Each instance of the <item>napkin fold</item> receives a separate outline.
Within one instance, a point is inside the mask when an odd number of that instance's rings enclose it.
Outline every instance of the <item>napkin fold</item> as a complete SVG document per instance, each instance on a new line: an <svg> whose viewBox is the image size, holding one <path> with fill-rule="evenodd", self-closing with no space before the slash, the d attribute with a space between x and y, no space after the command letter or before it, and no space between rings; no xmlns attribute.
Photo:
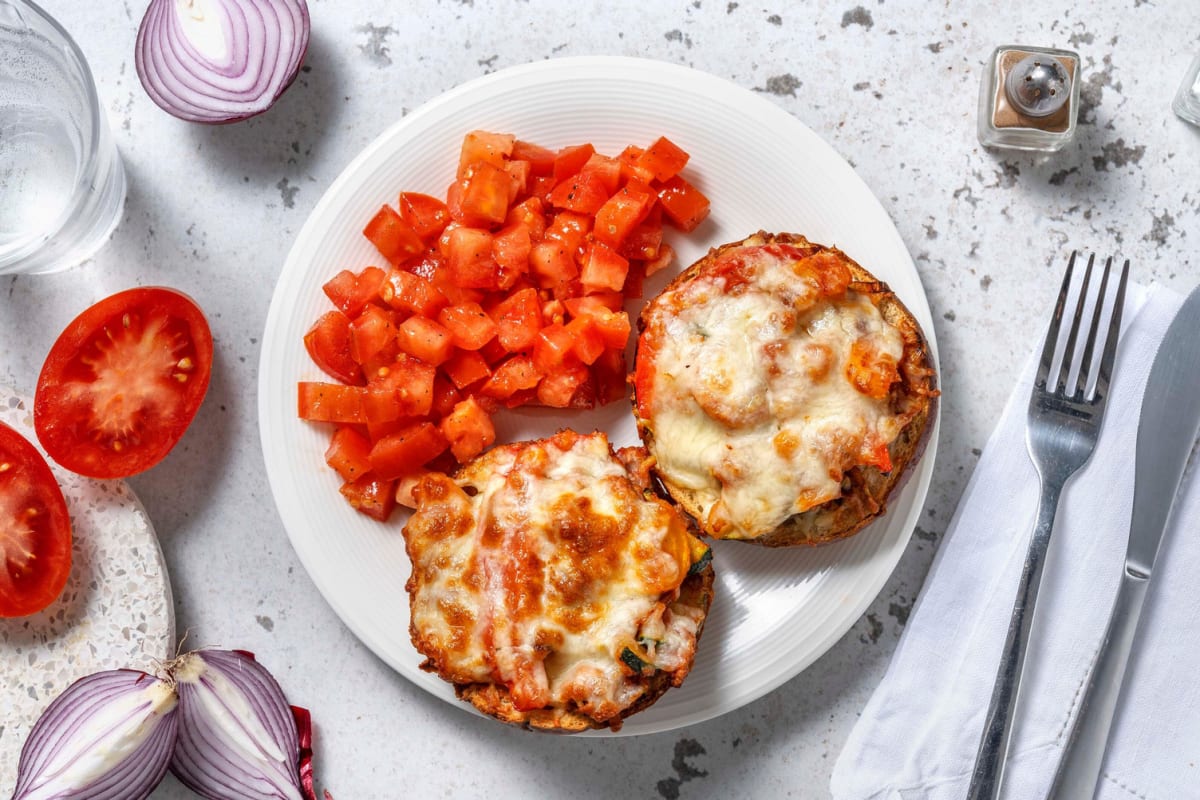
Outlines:
<svg viewBox="0 0 1200 800"><path fill-rule="evenodd" d="M837 800L960 800L965 797L1036 512L1040 486L1025 444L1026 415L1040 340L967 486L886 674L858 720L835 766L830 789ZM1024 800L1046 797L1080 702L1084 683L1100 645L1123 566L1132 506L1135 446L1141 399L1156 349L1183 297L1165 289L1130 286L1105 420L1092 458L1065 487L1048 556L1006 772L1003 799ZM1184 479L1159 556L1115 719L1097 798L1108 800L1200 798L1200 478L1192 465Z"/></svg>

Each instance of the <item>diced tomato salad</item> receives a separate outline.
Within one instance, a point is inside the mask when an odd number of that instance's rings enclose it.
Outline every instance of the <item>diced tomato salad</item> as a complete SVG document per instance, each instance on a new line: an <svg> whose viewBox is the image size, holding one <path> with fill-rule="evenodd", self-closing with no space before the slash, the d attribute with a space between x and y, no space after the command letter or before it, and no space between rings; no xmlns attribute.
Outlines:
<svg viewBox="0 0 1200 800"><path fill-rule="evenodd" d="M363 234L381 254L379 264L338 273L322 287L334 307L319 318L303 340L311 358L334 382L300 382L298 389L299 417L335 426L325 459L344 481L341 492L356 510L385 521L397 503L409 503L416 478L431 470L448 470L475 457L496 441L491 415L504 406L538 405L562 408L589 408L625 397L628 370L623 356L632 326L623 302L641 296L643 279L671 263L674 253L663 239L664 222L688 233L708 216L709 199L681 174L690 156L663 136L644 149L631 145L614 158L601 154L589 143L553 150L507 135L474 130L465 136L455 177L443 199L403 190L395 206L385 205L365 224Z"/></svg>

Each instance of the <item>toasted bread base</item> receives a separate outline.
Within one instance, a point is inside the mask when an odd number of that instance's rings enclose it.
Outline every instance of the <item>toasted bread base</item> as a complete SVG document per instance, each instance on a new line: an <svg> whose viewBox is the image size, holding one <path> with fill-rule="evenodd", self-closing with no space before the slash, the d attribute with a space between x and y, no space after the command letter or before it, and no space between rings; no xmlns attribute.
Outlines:
<svg viewBox="0 0 1200 800"><path fill-rule="evenodd" d="M910 420L888 447L892 468L887 474L872 466L855 466L844 474L841 497L792 516L771 531L758 537L734 539L768 547L818 545L849 537L885 513L888 500L904 483L925 449L935 416L938 395L936 373L928 344L915 318L888 286L836 248L824 247L796 234L759 232L742 241L717 247L670 282L664 292L670 291L695 278L710 264L729 251L742 247L777 243L837 254L849 268L853 281L849 289L868 296L885 320L901 332L905 351L898 367L901 380L892 387L889 402L894 412L911 414ZM654 469L654 474L664 492L686 512L706 535L721 538L703 524L706 517L698 492L673 483L669 477ZM646 446L653 451L654 434L651 422L638 414L636 395L633 402L638 431ZM645 310L638 322L639 331L645 330Z"/></svg>

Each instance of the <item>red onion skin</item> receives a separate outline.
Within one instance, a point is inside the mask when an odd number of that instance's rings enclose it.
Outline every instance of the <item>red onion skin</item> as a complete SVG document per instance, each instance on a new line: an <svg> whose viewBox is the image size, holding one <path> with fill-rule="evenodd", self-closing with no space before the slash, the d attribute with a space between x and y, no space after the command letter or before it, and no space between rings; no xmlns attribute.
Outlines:
<svg viewBox="0 0 1200 800"><path fill-rule="evenodd" d="M306 0L213 0L214 5L231 15L226 63L214 63L198 51L179 25L174 6L177 0L152 0L139 27L135 49L135 66L145 91L160 108L183 120L205 124L229 124L266 112L295 81L307 50L311 23Z"/></svg>
<svg viewBox="0 0 1200 800"><path fill-rule="evenodd" d="M174 670L179 694L180 729L170 768L181 782L198 795L214 800L223 800L235 796L242 800L298 799L305 797L301 773L301 740L295 717L278 684L268 671L247 653L234 651L205 650L192 653L179 660ZM214 692L212 672L216 672L237 690L284 757L282 763L275 763L253 775L244 769L245 761L229 749L221 733L220 721L212 718L202 705L200 692ZM201 660L202 668L184 664L188 658Z"/></svg>
<svg viewBox="0 0 1200 800"><path fill-rule="evenodd" d="M18 767L18 777L12 800L40 795L38 789L55 776L43 774L70 739L71 734L77 731L109 703L129 693L144 692L153 684L162 682L143 672L123 669L96 673L80 679L69 687L50 704L36 723L22 749ZM166 772L175 744L178 724L177 705L165 713L151 718L157 720L154 731L129 755L87 786L63 788L54 797L58 800L144 800L151 794ZM91 743L93 749L106 743L101 738Z"/></svg>

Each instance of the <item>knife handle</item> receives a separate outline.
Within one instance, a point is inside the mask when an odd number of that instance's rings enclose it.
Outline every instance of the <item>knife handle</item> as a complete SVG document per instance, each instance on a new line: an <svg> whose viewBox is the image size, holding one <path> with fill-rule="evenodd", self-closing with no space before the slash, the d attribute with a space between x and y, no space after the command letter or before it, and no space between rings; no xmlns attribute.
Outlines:
<svg viewBox="0 0 1200 800"><path fill-rule="evenodd" d="M1135 638L1149 580L1145 574L1135 574L1128 569L1123 571L1117 595L1113 605L1104 639L1084 690L1080 709L1072 726L1048 799L1076 800L1093 798L1099 783L1109 733L1121 691L1122 683Z"/></svg>

